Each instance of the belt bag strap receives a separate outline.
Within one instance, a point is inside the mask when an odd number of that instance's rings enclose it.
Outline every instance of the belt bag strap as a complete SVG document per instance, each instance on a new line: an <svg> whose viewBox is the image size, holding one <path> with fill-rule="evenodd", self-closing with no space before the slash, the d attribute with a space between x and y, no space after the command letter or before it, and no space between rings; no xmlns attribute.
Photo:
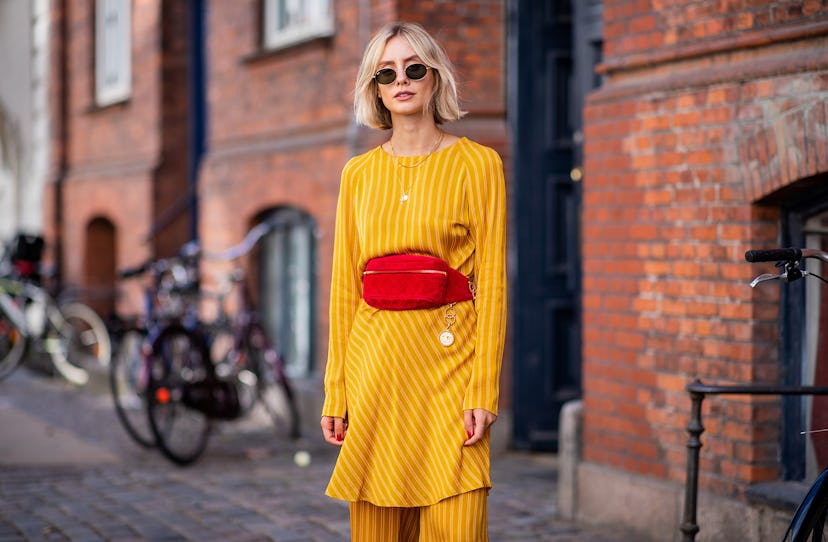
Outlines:
<svg viewBox="0 0 828 542"><path fill-rule="evenodd" d="M451 267L442 259L430 256L401 254L375 258L369 261L363 273L363 298L370 306L388 310L404 310L430 308L474 299L472 284L466 276Z"/></svg>
<svg viewBox="0 0 828 542"><path fill-rule="evenodd" d="M473 283L464 275L452 267L448 267L448 281L445 299L445 304L470 300L474 299L473 287Z"/></svg>

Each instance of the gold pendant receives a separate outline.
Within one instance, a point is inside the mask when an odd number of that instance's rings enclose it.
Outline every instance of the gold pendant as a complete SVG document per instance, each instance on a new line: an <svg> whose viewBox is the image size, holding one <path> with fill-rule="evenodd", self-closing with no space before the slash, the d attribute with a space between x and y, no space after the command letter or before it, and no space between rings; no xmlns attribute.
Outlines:
<svg viewBox="0 0 828 542"><path fill-rule="evenodd" d="M400 202L403 203L407 202L409 198L408 194L404 193L403 194L400 199Z"/></svg>
<svg viewBox="0 0 828 542"><path fill-rule="evenodd" d="M439 341L444 347L448 347L452 345L454 341L454 336L449 330L445 330L439 334Z"/></svg>

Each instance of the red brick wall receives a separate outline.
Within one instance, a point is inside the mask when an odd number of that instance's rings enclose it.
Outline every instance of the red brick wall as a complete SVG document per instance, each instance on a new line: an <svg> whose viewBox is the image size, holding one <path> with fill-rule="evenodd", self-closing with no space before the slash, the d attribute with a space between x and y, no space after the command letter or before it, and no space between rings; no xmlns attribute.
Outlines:
<svg viewBox="0 0 828 542"><path fill-rule="evenodd" d="M336 34L331 40L322 40L268 53L260 47L260 1L244 0L235 2L210 2L208 9L209 70L210 150L232 146L243 146L252 139L271 140L296 135L297 131L312 133L348 124L354 66L361 52L355 40L355 21L342 19L345 14L338 15Z"/></svg>
<svg viewBox="0 0 828 542"><path fill-rule="evenodd" d="M324 359L327 336L327 302L329 294L333 223L341 169L351 152L347 139L352 105L351 91L362 48L357 40L355 3L337 3L335 36L273 51L265 51L260 45L260 1L254 0L237 2L210 2L208 9L208 149L199 183L200 207L200 235L206 251L217 251L239 242L256 217L264 211L283 205L294 206L310 214L318 223L317 264L318 268L317 313L320 324L317 330L317 352ZM206 265L207 281L217 266ZM319 360L315 369L321 369Z"/></svg>
<svg viewBox="0 0 828 542"><path fill-rule="evenodd" d="M605 56L609 58L657 50L663 54L668 54L679 47L698 46L697 52L704 55L709 49L709 42L730 39L743 43L756 39L767 41L768 31L783 28L792 24L807 24L818 18L828 16L828 6L819 0L787 0L781 1L751 0L698 1L694 0L604 0L604 18Z"/></svg>
<svg viewBox="0 0 828 542"><path fill-rule="evenodd" d="M70 162L75 166L95 164L144 161L151 162L157 158L160 145L159 121L160 117L160 94L158 90L160 76L159 51L161 13L159 0L145 0L133 3L132 14L133 43L132 48L132 92L128 103L98 109L94 100L94 3L86 0L69 0L70 33L69 38L69 97Z"/></svg>
<svg viewBox="0 0 828 542"><path fill-rule="evenodd" d="M760 197L828 169L828 135L824 130L828 84L826 24L828 9L818 2L657 2L606 1L606 84L589 98L585 112L585 164L583 230L584 455L586 460L637 473L683 481L690 400L683 387L697 377L709 383L746 382L779 382L778 288L749 288L749 278L762 271L742 260L746 248L773 246L778 236L778 209L753 205ZM780 402L774 398L720 397L705 401L701 485L724 492L737 492L745 484L779 477ZM668 41L672 48L649 50Z"/></svg>
<svg viewBox="0 0 828 542"><path fill-rule="evenodd" d="M52 79L58 92L66 92L67 114L63 120L55 110L56 126L66 124L66 146L61 149L61 141L55 139L52 155L56 157L62 152L66 155L63 191L62 272L64 283L83 287L88 263L84 261L87 239L87 225L97 217L108 219L115 227L118 251L115 260L119 268L145 259L152 250L142 240L151 225L153 168L158 164L161 139L159 131L160 103L160 55L156 45L160 38L160 2L152 0L133 3L132 18L133 40L132 71L132 92L129 101L98 109L94 100L94 3L83 0L67 0L68 32L65 43L61 43L58 28L52 30L57 48L66 47L68 60L66 86L61 86L57 62L52 62ZM47 239L53 243L57 236L50 223ZM60 175L60 164L55 163L54 179ZM45 206L51 208L53 186Z"/></svg>
<svg viewBox="0 0 828 542"><path fill-rule="evenodd" d="M440 42L455 65L458 75L458 85L461 93L462 105L471 115L494 114L504 115L505 111L505 8L503 0L487 0L467 2L447 2L400 0L399 15L401 19L420 23Z"/></svg>
<svg viewBox="0 0 828 542"><path fill-rule="evenodd" d="M171 250L186 239L186 216L153 240L146 238L156 220L180 195L186 185L187 147L186 31L186 11L175 3L146 0L132 3L132 84L130 97L126 101L105 107L96 107L94 93L94 2L83 0L68 0L56 4L53 11L56 24L64 9L68 24L66 37L61 36L59 24L53 25L53 51L66 50L67 66L65 81L61 79L57 53L52 57L53 107L53 180L63 177L62 200L63 225L60 232L55 231L54 216L55 186L50 186L44 203L48 225L45 232L52 249L60 237L63 249L62 275L66 285L85 287L90 272L96 269L95 250L89 246L89 225L94 219L102 218L114 225L116 253L114 259L116 268L137 264L160 250ZM134 313L141 308L138 285L124 285L118 304L119 312ZM66 115L63 119L58 103L61 96L66 100ZM66 127L66 140L61 139L60 127Z"/></svg>

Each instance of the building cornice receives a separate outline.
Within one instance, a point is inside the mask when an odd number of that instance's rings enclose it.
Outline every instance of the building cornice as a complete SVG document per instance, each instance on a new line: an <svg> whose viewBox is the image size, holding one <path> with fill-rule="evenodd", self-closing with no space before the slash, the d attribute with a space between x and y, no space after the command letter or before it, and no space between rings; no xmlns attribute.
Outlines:
<svg viewBox="0 0 828 542"><path fill-rule="evenodd" d="M729 36L685 44L674 45L637 53L615 56L606 60L599 65L596 71L604 75L614 75L619 73L649 68L656 66L749 49L819 37L828 36L828 19L776 28L751 30Z"/></svg>

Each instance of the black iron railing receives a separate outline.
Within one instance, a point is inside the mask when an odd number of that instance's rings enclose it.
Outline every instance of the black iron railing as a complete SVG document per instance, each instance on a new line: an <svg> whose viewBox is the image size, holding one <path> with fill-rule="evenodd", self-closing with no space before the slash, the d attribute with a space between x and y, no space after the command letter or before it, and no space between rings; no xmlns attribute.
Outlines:
<svg viewBox="0 0 828 542"><path fill-rule="evenodd" d="M692 402L691 409L691 417L686 429L689 434L687 445L687 467L685 487L685 497L683 518L680 527L683 542L694 542L696 534L700 531L697 522L697 503L700 449L702 445L700 437L704 430L702 422L702 401L708 395L828 395L828 387L820 386L766 385L707 385L697 380L686 386Z"/></svg>

